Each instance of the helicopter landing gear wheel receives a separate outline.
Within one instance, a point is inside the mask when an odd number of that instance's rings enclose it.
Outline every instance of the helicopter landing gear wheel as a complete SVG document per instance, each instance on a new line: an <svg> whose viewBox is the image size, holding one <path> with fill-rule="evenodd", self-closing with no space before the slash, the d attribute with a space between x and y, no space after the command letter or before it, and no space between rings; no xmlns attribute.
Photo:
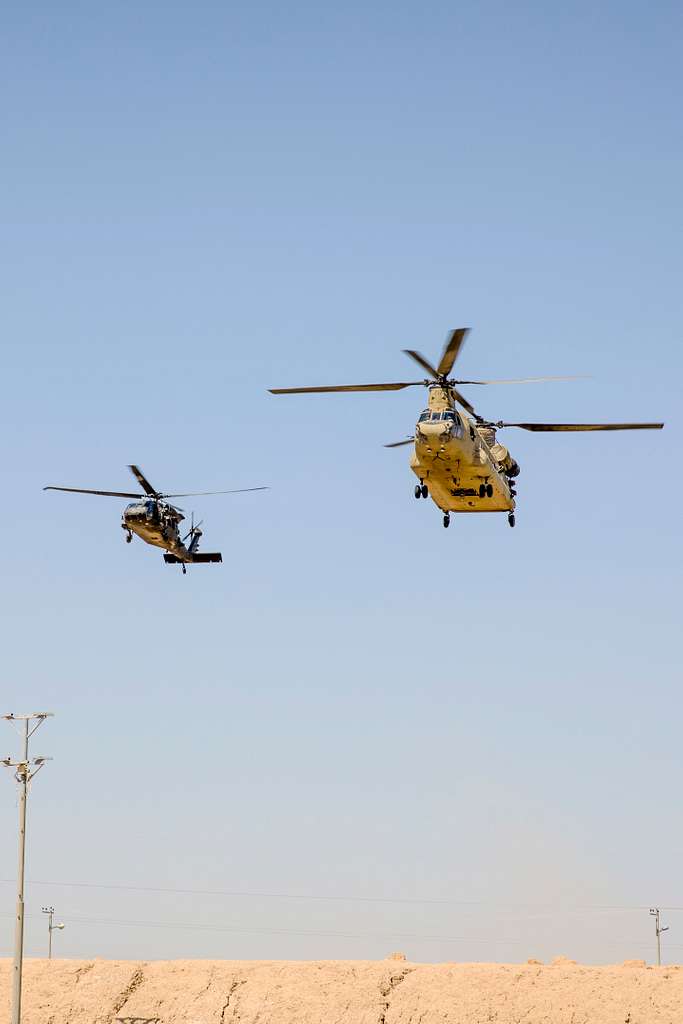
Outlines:
<svg viewBox="0 0 683 1024"><path fill-rule="evenodd" d="M450 524L450 517L449 513L445 513L443 519L443 524L444 528L448 528Z"/></svg>
<svg viewBox="0 0 683 1024"><path fill-rule="evenodd" d="M486 495L489 499L493 497L493 486L490 482L486 486Z"/></svg>
<svg viewBox="0 0 683 1024"><path fill-rule="evenodd" d="M487 491L486 485L482 483L479 487L479 497L483 499L486 495Z"/></svg>
<svg viewBox="0 0 683 1024"><path fill-rule="evenodd" d="M421 493L423 498L426 499L428 498L429 494L428 488L426 484L422 484L421 489Z"/></svg>
<svg viewBox="0 0 683 1024"><path fill-rule="evenodd" d="M515 524L515 517L514 513L510 512L508 515L508 523L511 528L514 528Z"/></svg>
<svg viewBox="0 0 683 1024"><path fill-rule="evenodd" d="M420 499L422 495L422 490L420 484L416 485L414 491L414 495L416 499Z"/></svg>
<svg viewBox="0 0 683 1024"><path fill-rule="evenodd" d="M185 563L182 563L182 574L185 575L186 575L186 571L187 572Z"/></svg>
<svg viewBox="0 0 683 1024"><path fill-rule="evenodd" d="M125 539L127 544L131 543L132 539L132 533L130 532L128 532Z"/></svg>

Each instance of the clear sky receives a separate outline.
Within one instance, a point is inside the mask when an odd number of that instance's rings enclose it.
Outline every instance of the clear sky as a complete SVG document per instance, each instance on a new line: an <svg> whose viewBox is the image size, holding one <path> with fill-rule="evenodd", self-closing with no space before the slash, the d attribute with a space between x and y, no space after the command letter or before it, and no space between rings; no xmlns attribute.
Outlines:
<svg viewBox="0 0 683 1024"><path fill-rule="evenodd" d="M29 887L27 953L45 950L41 904L53 903L68 928L54 940L65 956L281 958L380 957L397 948L420 960L513 960L562 954L597 963L654 953L649 905L683 908L681 791L680 578L681 177L681 5L672 3L454 3L35 3L6 9L2 37L2 320L4 529L0 615L4 629L0 711L54 710L33 749L56 758L35 782L30 801L28 863ZM481 412L505 419L667 420L664 432L552 436L509 431L505 438L522 467L516 530L501 516L457 517L446 532L432 503L414 501L408 451L381 447L412 432L423 393L273 398L267 387L414 378L402 348L415 347L435 359L449 328L473 328L458 368L465 377L590 374L586 382L477 389ZM118 500L41 492L45 483L129 490L128 462L137 462L161 491L270 485L266 493L180 502L205 518L204 549L222 549L225 563L180 573L142 543L124 544ZM7 771L0 782L0 952L11 952L17 789ZM683 912L666 911L665 958L683 957ZM1 722L0 752L18 750L11 727ZM214 895L150 892L149 888L212 890Z"/></svg>

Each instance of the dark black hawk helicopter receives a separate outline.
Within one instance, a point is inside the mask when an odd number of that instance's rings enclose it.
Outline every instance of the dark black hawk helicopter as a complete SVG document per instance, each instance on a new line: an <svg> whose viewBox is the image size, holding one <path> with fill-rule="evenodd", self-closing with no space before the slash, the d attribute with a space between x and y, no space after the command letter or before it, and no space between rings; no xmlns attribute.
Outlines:
<svg viewBox="0 0 683 1024"><path fill-rule="evenodd" d="M180 564L184 575L186 571L186 564L194 564L222 562L221 552L198 552L199 541L202 536L201 523L194 524L194 514L192 514L190 530L182 537L178 526L185 518L182 510L171 504L165 499L222 494L244 493L269 489L262 487L206 492L192 492L163 494L154 489L139 468L130 464L129 468L145 493L141 495L136 493L55 486L47 486L43 490L50 490L136 499L123 511L121 526L126 532L126 541L130 544L134 533L147 543L164 549L164 561L169 564Z"/></svg>

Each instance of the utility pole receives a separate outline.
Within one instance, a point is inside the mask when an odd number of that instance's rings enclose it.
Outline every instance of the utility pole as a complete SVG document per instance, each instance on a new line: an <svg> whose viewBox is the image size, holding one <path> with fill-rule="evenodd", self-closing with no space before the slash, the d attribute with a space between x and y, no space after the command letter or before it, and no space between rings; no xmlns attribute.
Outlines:
<svg viewBox="0 0 683 1024"><path fill-rule="evenodd" d="M649 912L651 916L655 917L656 934L657 942L657 965L661 967L661 944L660 937L663 932L669 930L669 926L663 927L660 926L660 908L650 908Z"/></svg>
<svg viewBox="0 0 683 1024"><path fill-rule="evenodd" d="M55 925L53 924L54 912L55 914L54 907L42 907L42 913L48 915L48 959L52 959L52 932L55 930L63 930L65 926L63 923Z"/></svg>
<svg viewBox="0 0 683 1024"><path fill-rule="evenodd" d="M0 762L6 767L15 768L15 777L19 785L19 838L14 960L13 968L11 1024L21 1024L21 1009L24 929L24 890L26 815L28 788L29 784L47 760L52 758L43 757L29 758L29 740L48 717L52 717L52 713L43 712L24 715L9 714L2 717L7 721L21 723L20 727L22 735L22 756L20 761L13 761L8 757Z"/></svg>

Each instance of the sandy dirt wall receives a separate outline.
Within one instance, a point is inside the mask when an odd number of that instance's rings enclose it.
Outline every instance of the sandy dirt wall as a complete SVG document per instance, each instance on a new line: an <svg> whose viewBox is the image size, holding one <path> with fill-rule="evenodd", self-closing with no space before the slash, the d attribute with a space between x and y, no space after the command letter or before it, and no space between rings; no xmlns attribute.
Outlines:
<svg viewBox="0 0 683 1024"><path fill-rule="evenodd" d="M683 967L650 968L639 962L613 967L585 967L561 960L549 965L450 964L414 964L401 960L379 961L262 962L198 961L145 962L34 960L25 961L23 1024L248 1024L421 1024L653 1024L681 1024L683 1020ZM0 959L0 1021L9 1021L11 961Z"/></svg>

